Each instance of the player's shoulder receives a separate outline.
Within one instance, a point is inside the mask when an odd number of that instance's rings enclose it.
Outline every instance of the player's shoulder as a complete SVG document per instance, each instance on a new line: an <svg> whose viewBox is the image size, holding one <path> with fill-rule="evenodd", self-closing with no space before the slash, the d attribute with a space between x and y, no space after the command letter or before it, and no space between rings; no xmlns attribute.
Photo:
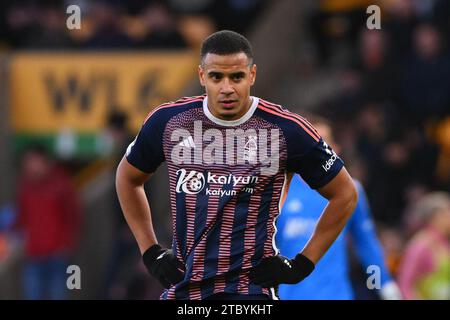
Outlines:
<svg viewBox="0 0 450 320"><path fill-rule="evenodd" d="M170 118L181 112L194 108L200 108L206 95L201 95L197 96L183 97L177 100L164 103L158 106L151 110L143 122L146 123L150 119L160 118L164 121L166 121Z"/></svg>
<svg viewBox="0 0 450 320"><path fill-rule="evenodd" d="M261 116L274 123L281 128L286 133L294 135L303 134L308 136L312 138L318 142L320 139L320 135L311 123L304 117L297 113L292 112L283 106L269 101L261 98L259 98L258 109L258 114Z"/></svg>

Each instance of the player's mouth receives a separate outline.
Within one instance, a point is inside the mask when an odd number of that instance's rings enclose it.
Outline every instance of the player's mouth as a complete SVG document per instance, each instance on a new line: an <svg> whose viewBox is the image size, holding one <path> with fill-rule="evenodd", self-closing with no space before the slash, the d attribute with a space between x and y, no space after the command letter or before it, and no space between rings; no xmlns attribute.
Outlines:
<svg viewBox="0 0 450 320"><path fill-rule="evenodd" d="M224 100L220 100L219 103L226 109L231 109L236 106L238 102L237 100L226 99Z"/></svg>

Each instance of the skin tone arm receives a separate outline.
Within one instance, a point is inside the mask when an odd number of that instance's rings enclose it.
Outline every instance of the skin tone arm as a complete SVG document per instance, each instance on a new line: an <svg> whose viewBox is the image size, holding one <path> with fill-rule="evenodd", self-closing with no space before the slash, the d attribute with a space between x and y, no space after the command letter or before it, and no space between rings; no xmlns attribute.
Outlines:
<svg viewBox="0 0 450 320"><path fill-rule="evenodd" d="M323 196L330 201L324 210L317 224L315 231L303 250L302 253L304 255L316 264L325 253L338 236L342 230L356 207L357 201L357 192L352 179L344 167L338 174L338 175L326 185L317 191Z"/></svg>
<svg viewBox="0 0 450 320"><path fill-rule="evenodd" d="M123 157L118 167L116 174L116 188L120 204L126 220L138 244L141 254L142 254L151 246L157 242L152 223L150 207L144 190L144 183L150 178L150 174L145 173L135 168Z"/></svg>

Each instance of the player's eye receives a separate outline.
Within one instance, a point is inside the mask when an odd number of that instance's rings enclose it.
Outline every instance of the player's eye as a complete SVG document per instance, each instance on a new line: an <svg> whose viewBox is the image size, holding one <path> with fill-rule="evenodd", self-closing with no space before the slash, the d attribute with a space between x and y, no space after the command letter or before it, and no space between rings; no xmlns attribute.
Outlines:
<svg viewBox="0 0 450 320"><path fill-rule="evenodd" d="M216 81L222 79L222 75L217 73L211 73L210 76L211 79Z"/></svg>
<svg viewBox="0 0 450 320"><path fill-rule="evenodd" d="M244 75L242 74L236 74L232 76L232 80L237 81L242 80L240 79L244 78Z"/></svg>

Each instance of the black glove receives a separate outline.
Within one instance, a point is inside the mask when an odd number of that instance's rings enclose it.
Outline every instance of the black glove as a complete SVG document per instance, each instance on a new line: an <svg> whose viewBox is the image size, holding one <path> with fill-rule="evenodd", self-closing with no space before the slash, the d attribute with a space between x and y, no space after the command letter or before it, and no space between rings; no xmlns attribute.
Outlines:
<svg viewBox="0 0 450 320"><path fill-rule="evenodd" d="M251 270L249 275L251 281L263 287L274 287L280 284L294 284L298 283L308 276L313 271L315 267L314 263L305 256L301 254L297 254L295 258L291 260L283 256L279 255L265 258L256 266Z"/></svg>
<svg viewBox="0 0 450 320"><path fill-rule="evenodd" d="M170 249L163 249L160 245L156 244L146 250L143 255L143 262L150 274L154 277L161 283L164 288L170 288L171 285L180 282L184 277L184 268L183 264L179 261Z"/></svg>

